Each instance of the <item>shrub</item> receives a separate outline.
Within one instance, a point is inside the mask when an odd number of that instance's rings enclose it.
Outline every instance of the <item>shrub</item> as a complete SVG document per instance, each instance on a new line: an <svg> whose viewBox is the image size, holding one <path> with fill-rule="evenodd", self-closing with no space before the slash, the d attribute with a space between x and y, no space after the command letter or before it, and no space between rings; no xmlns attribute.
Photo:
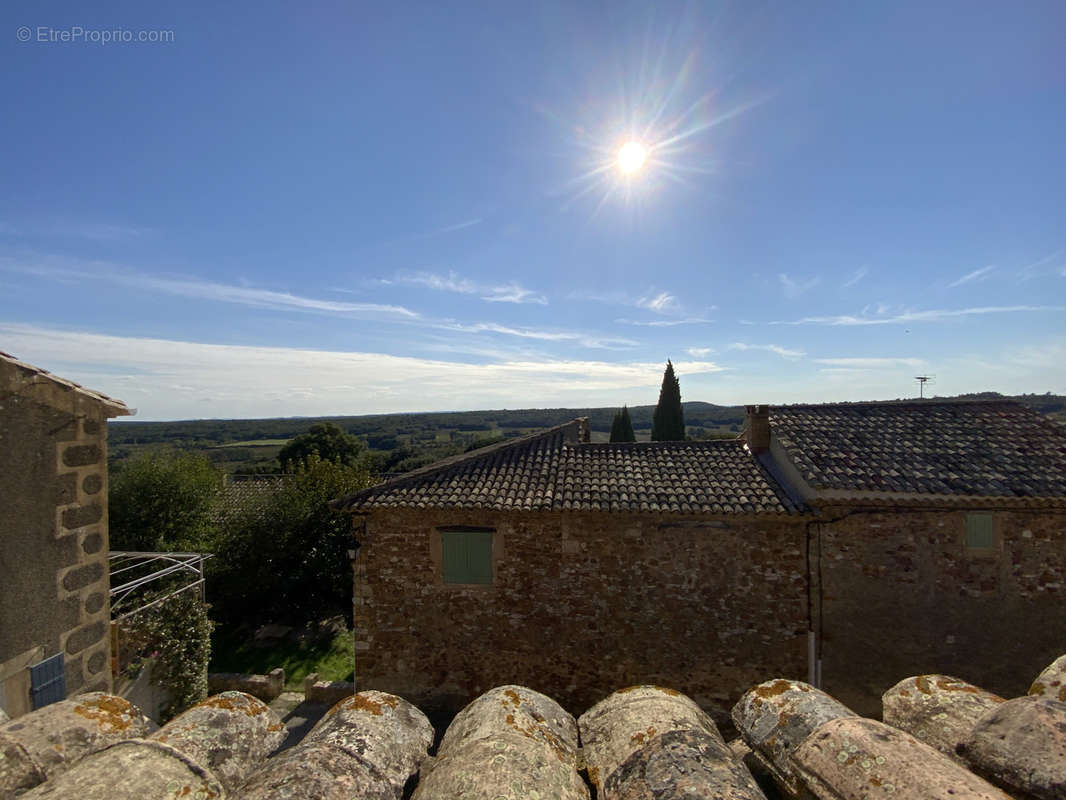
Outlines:
<svg viewBox="0 0 1066 800"><path fill-rule="evenodd" d="M298 465L292 478L278 485L274 492L251 498L244 506L221 522L214 558L208 562L210 596L218 618L235 624L287 620L299 622L342 614L351 620L352 576L348 550L355 547L350 515L329 509L329 501L370 485L370 473L364 469L344 466L312 456Z"/></svg>

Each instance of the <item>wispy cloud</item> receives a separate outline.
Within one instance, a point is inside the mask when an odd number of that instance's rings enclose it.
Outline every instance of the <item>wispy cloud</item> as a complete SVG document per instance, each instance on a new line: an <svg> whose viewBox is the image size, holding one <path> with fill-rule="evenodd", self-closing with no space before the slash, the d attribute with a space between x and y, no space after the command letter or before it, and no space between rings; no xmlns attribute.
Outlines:
<svg viewBox="0 0 1066 800"><path fill-rule="evenodd" d="M1058 276L1066 277L1066 265L1057 267L1052 265L1066 254L1066 250L1059 249L1021 268L1018 272L1019 278L1024 282L1040 276L1051 274Z"/></svg>
<svg viewBox="0 0 1066 800"><path fill-rule="evenodd" d="M0 234L44 238L53 237L86 239L101 242L112 242L127 241L141 237L151 232L148 228L129 225L88 222L80 222L47 221L43 222L21 223L17 225L8 222L0 222Z"/></svg>
<svg viewBox="0 0 1066 800"><path fill-rule="evenodd" d="M572 292L566 296L568 300L591 301L609 305L629 306L649 311L659 315L676 318L669 320L637 320L626 318L615 320L619 323L654 327L711 322L708 318L688 312L676 295L666 290L651 289L639 296L617 291L609 292L586 291ZM704 306L704 313L715 310L716 305Z"/></svg>
<svg viewBox="0 0 1066 800"><path fill-rule="evenodd" d="M6 347L21 358L138 406L140 419L202 418L209 416L255 417L510 407L561 407L616 403L620 392L632 392L635 398L653 397L661 380L662 363L558 359L470 363L377 353L212 344L67 331L0 321L0 335ZM710 361L676 362L675 367L681 376L718 372L723 369Z"/></svg>
<svg viewBox="0 0 1066 800"><path fill-rule="evenodd" d="M308 297L287 292L226 284L187 277L163 277L116 269L106 264L100 264L97 269L91 269L93 264L75 268L34 265L30 266L2 263L0 268L41 277L63 280L103 282L132 288L184 297L270 309L337 314L369 315L413 319L420 318L419 314L402 306L370 303L352 303Z"/></svg>
<svg viewBox="0 0 1066 800"><path fill-rule="evenodd" d="M478 218L474 218L451 225L440 228L425 235L431 236L449 233L472 227L482 223L484 219Z"/></svg>
<svg viewBox="0 0 1066 800"><path fill-rule="evenodd" d="M868 274L868 270L865 266L857 270L849 279L842 284L841 288L849 288L857 284Z"/></svg>
<svg viewBox="0 0 1066 800"><path fill-rule="evenodd" d="M869 358L857 357L843 357L839 358L816 358L812 360L816 363L826 365L830 367L849 369L868 369L872 370L902 367L918 369L923 367L927 364L923 359L913 358L873 357Z"/></svg>
<svg viewBox="0 0 1066 800"><path fill-rule="evenodd" d="M821 281L817 276L805 279L795 279L791 277L786 273L779 273L778 277L786 297L793 299L798 297L816 286Z"/></svg>
<svg viewBox="0 0 1066 800"><path fill-rule="evenodd" d="M488 322L469 323L450 322L437 324L437 327L458 332L475 334L484 333L491 333L514 337L550 342L573 342L588 348L599 349L625 349L637 346L640 342L620 337L606 337L598 334L576 331L554 330L517 327Z"/></svg>
<svg viewBox="0 0 1066 800"><path fill-rule="evenodd" d="M1016 305L1005 306L978 307L959 309L916 311L906 311L895 314L882 316L855 315L819 316L806 317L796 320L778 320L767 323L773 325L809 325L850 326L904 324L914 322L935 322L978 315L1009 313L1056 311L1066 310L1064 306L1040 306Z"/></svg>
<svg viewBox="0 0 1066 800"><path fill-rule="evenodd" d="M544 295L521 286L514 282L492 285L480 283L460 276L454 272L444 275L423 271L411 273L403 273L396 276L391 280L382 280L381 283L411 285L441 291L480 296L482 300L490 302L527 303L546 305L548 301Z"/></svg>
<svg viewBox="0 0 1066 800"><path fill-rule="evenodd" d="M661 291L651 296L643 297L636 302L636 306L661 314L677 313L680 309L680 306L675 296L666 291Z"/></svg>
<svg viewBox="0 0 1066 800"><path fill-rule="evenodd" d="M636 326L649 327L673 327L682 325L699 324L708 324L714 321L706 318L691 317L693 318L671 319L638 320L627 318L619 318L615 320L616 323Z"/></svg>
<svg viewBox="0 0 1066 800"><path fill-rule="evenodd" d="M714 349L710 347L691 347L686 349L686 352L691 356L695 358L704 358L714 352Z"/></svg>
<svg viewBox="0 0 1066 800"><path fill-rule="evenodd" d="M977 269L967 274L948 284L946 288L954 288L968 283L980 281L986 279L995 268L992 264L981 268Z"/></svg>
<svg viewBox="0 0 1066 800"><path fill-rule="evenodd" d="M764 351L773 353L790 360L794 360L803 357L806 353L802 350L796 349L774 344L749 344L740 342L736 342L729 345L728 349L732 350L747 351Z"/></svg>

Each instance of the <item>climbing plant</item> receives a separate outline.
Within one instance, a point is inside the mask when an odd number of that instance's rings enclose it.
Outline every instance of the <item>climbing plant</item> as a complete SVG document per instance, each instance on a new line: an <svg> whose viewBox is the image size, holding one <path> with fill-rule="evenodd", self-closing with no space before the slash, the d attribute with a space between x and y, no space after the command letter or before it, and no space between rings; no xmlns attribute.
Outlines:
<svg viewBox="0 0 1066 800"><path fill-rule="evenodd" d="M152 682L167 689L171 699L161 716L165 721L207 697L207 667L210 656L210 637L213 625L208 615L208 607L193 590L173 596L156 605L145 608L120 621L123 661L135 669L150 659L154 662Z"/></svg>

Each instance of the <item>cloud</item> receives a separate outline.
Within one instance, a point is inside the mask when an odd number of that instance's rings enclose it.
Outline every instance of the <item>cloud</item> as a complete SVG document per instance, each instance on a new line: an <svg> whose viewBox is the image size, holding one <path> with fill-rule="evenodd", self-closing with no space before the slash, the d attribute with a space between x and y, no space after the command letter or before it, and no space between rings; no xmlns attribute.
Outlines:
<svg viewBox="0 0 1066 800"><path fill-rule="evenodd" d="M907 311L888 316L848 315L806 317L790 321L780 320L768 322L771 325L808 325L853 326L899 324L914 322L935 322L977 315L1066 310L1063 306L1038 306L1018 305L1010 306L976 307L963 309L916 311Z"/></svg>
<svg viewBox="0 0 1066 800"><path fill-rule="evenodd" d="M468 220L464 221L437 229L424 236L432 236L454 232L478 225L482 223L484 219L478 218Z"/></svg>
<svg viewBox="0 0 1066 800"><path fill-rule="evenodd" d="M842 358L816 358L812 360L816 363L826 365L832 368L855 369L867 370L888 369L899 367L918 369L925 367L926 363L923 359L915 358L897 358L875 357L868 358L858 357L844 357Z"/></svg>
<svg viewBox="0 0 1066 800"><path fill-rule="evenodd" d="M637 306L660 314L676 313L680 311L680 306L676 297L666 291L662 291L652 296L640 298L636 303Z"/></svg>
<svg viewBox="0 0 1066 800"><path fill-rule="evenodd" d="M841 288L849 288L857 284L868 274L868 270L865 266L857 270L847 281L842 284Z"/></svg>
<svg viewBox="0 0 1066 800"><path fill-rule="evenodd" d="M1066 252L1066 250L1060 249L1045 256L1021 268L1017 273L1022 281L1027 281L1037 277L1049 274L1066 277L1066 266L1058 267L1049 267L1049 265L1062 257Z"/></svg>
<svg viewBox="0 0 1066 800"><path fill-rule="evenodd" d="M0 233L11 235L21 235L33 237L57 237L78 238L101 242L112 242L127 241L141 237L151 232L148 228L125 225L102 223L47 222L43 223L17 226L4 222L0 222Z"/></svg>
<svg viewBox="0 0 1066 800"><path fill-rule="evenodd" d="M686 349L686 352L691 356L695 358L704 358L708 355L714 352L713 348L707 347L691 347Z"/></svg>
<svg viewBox="0 0 1066 800"><path fill-rule="evenodd" d="M644 309L660 315L676 317L678 319L645 321L624 318L616 320L617 323L655 327L687 324L706 323L712 321L703 317L685 316L685 310L676 296L670 292L652 289L642 296L634 296L619 291L603 293L592 291L572 292L566 296L568 300L591 301L609 305L627 306ZM705 311L713 311L717 306L705 306Z"/></svg>
<svg viewBox="0 0 1066 800"><path fill-rule="evenodd" d="M0 333L6 348L22 359L120 399L139 409L139 419L163 419L348 414L457 409L517 407L583 407L615 404L620 392L633 391L635 398L653 397L661 381L662 363L635 362L614 363L592 360L515 360L479 364L374 353L200 343L60 330L0 321ZM717 372L723 368L708 361L676 362L678 374L685 376Z"/></svg>
<svg viewBox="0 0 1066 800"><path fill-rule="evenodd" d="M779 273L778 277L786 297L793 299L798 297L811 289L820 282L820 278L816 276L805 280L798 280L791 278L787 273Z"/></svg>
<svg viewBox="0 0 1066 800"><path fill-rule="evenodd" d="M800 358L804 356L805 352L801 350L788 348L774 344L749 344L737 342L729 345L728 349L732 350L749 351L765 351L774 353L784 358L792 360Z"/></svg>
<svg viewBox="0 0 1066 800"><path fill-rule="evenodd" d="M401 306L369 303L353 303L313 298L279 291L226 284L185 277L163 277L128 271L120 271L102 263L97 271L85 267L71 268L44 266L6 266L11 270L41 277L80 281L101 281L127 287L204 300L279 310L397 318L412 320L421 317L418 313Z"/></svg>
<svg viewBox="0 0 1066 800"><path fill-rule="evenodd" d="M947 288L954 288L972 282L984 280L996 267L989 265L966 274L953 282L947 285Z"/></svg>
<svg viewBox="0 0 1066 800"><path fill-rule="evenodd" d="M606 337L590 333L575 331L543 330L510 326L490 322L472 323L451 322L438 324L436 327L459 332L476 334L483 333L492 333L509 336L551 342L573 342L589 348L600 349L623 349L637 346L640 342L620 337Z"/></svg>
<svg viewBox="0 0 1066 800"><path fill-rule="evenodd" d="M514 283L501 286L492 287L487 295L480 298L489 302L532 303L546 305L548 301L543 295L524 288Z"/></svg>
<svg viewBox="0 0 1066 800"><path fill-rule="evenodd" d="M544 295L525 288L514 282L496 285L486 285L462 277L453 272L443 275L421 271L419 272L397 275L392 281L380 280L384 284L401 284L426 288L434 290L473 295L479 295L481 299L490 302L529 303L546 305L548 301Z"/></svg>
<svg viewBox="0 0 1066 800"><path fill-rule="evenodd" d="M614 321L620 324L626 324L635 326L652 327L671 327L692 324L710 324L714 320L703 318L667 319L653 320L637 320L626 318L619 318Z"/></svg>

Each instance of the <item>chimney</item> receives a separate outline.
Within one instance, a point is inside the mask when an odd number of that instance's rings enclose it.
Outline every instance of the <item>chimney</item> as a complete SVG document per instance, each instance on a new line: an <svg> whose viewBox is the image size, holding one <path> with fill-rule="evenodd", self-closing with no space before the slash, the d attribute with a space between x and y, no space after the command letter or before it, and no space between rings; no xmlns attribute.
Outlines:
<svg viewBox="0 0 1066 800"><path fill-rule="evenodd" d="M748 446L752 453L760 453L769 450L770 446L771 433L769 417L769 405L746 405L747 415L745 429L745 436Z"/></svg>

